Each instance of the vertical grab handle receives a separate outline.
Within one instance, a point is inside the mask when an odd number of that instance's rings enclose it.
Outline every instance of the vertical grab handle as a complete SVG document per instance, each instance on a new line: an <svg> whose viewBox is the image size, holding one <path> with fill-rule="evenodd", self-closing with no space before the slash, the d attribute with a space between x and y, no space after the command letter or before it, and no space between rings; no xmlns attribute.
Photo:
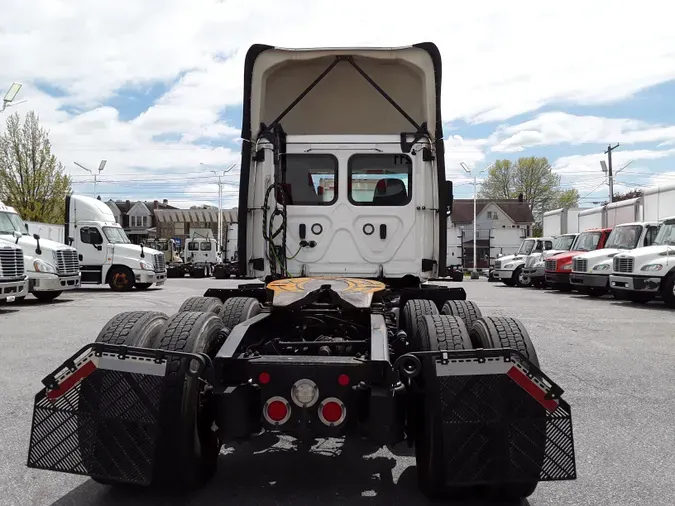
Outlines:
<svg viewBox="0 0 675 506"><path fill-rule="evenodd" d="M379 231L380 229L380 237L381 239L385 239L387 234L387 228L386 224L380 224Z"/></svg>

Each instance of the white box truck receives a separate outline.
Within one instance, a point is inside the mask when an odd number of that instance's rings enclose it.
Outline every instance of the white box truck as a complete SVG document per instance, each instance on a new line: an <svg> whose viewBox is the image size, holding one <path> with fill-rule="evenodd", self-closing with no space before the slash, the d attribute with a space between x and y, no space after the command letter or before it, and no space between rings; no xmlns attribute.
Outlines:
<svg viewBox="0 0 675 506"><path fill-rule="evenodd" d="M605 206L600 206L594 208L586 209L579 212L578 219L578 231L581 232L591 229L600 229L606 227L606 211Z"/></svg>
<svg viewBox="0 0 675 506"><path fill-rule="evenodd" d="M644 303L661 297L669 307L675 308L675 184L670 185L650 188L643 191L642 204L643 220L660 222L659 231L651 246L637 248L631 251L620 253L613 257L612 272L609 279L609 287L615 297L640 303Z"/></svg>
<svg viewBox="0 0 675 506"><path fill-rule="evenodd" d="M554 237L566 234L579 233L579 227L578 220L579 214L585 209L577 208L559 208L561 209L552 210L544 213L542 227L543 235L549 237Z"/></svg>
<svg viewBox="0 0 675 506"><path fill-rule="evenodd" d="M28 292L41 301L46 302L54 300L65 291L73 290L79 288L81 279L78 261L78 253L75 248L53 240L43 238L40 234L32 232L13 207L5 205L0 201L0 244L15 244L22 249L24 257L24 265L28 280ZM17 296L17 301L26 298L24 294Z"/></svg>
<svg viewBox="0 0 675 506"><path fill-rule="evenodd" d="M77 251L82 284L108 284L113 291L144 290L153 285L162 286L166 279L166 271L164 254L154 249L131 243L123 229L115 220L113 213L105 203L94 198L80 195L66 196L66 225L42 224L33 224L33 227L47 226L54 229L60 228L63 232L58 232L67 244L74 246Z"/></svg>
<svg viewBox="0 0 675 506"><path fill-rule="evenodd" d="M24 264L24 255L21 247L14 244L4 242L0 244L0 306L6 302L13 302L18 298L24 297L28 292L28 282ZM21 232L12 232L18 240L21 236Z"/></svg>

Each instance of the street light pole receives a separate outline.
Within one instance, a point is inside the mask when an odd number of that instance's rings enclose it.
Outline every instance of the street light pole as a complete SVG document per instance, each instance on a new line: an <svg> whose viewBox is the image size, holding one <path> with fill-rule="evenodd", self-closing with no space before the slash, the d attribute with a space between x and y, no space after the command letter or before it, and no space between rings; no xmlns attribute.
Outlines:
<svg viewBox="0 0 675 506"><path fill-rule="evenodd" d="M478 278L477 267L477 175L472 174L472 170L463 162L459 163L467 173L473 176L474 198L473 196L473 255L472 278L477 279ZM481 170L478 174L479 175L488 170L494 165L494 163Z"/></svg>
<svg viewBox="0 0 675 506"><path fill-rule="evenodd" d="M223 186L222 177L236 166L236 164L232 164L231 166L219 173L213 170L210 171L218 177L218 215L217 226L218 232L217 245L219 253L222 253L222 239L223 231L222 214ZM201 162L200 161L200 165L208 168L208 165Z"/></svg>
<svg viewBox="0 0 675 506"><path fill-rule="evenodd" d="M95 173L91 170L85 167L81 164L77 162L74 162L75 165L79 167L93 175L94 181L94 197L96 198L97 175L101 173L105 166L107 162L107 160L101 160L101 161L98 168L98 173Z"/></svg>

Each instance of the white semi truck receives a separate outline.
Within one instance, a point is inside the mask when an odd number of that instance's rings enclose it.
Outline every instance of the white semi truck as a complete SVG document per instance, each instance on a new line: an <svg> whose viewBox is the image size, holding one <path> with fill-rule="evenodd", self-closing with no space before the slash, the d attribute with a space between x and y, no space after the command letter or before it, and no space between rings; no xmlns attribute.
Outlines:
<svg viewBox="0 0 675 506"><path fill-rule="evenodd" d="M210 232L205 233L201 233L197 231L191 231L191 235L185 242L183 257L190 277L202 278L211 276L215 266L220 262L220 254L216 240Z"/></svg>
<svg viewBox="0 0 675 506"><path fill-rule="evenodd" d="M545 287L545 261L547 258L569 250L574 242L579 233L574 232L557 236L553 238L553 242L552 249L548 250L540 251L530 254L527 258L522 273L523 278L526 286Z"/></svg>
<svg viewBox="0 0 675 506"><path fill-rule="evenodd" d="M13 207L5 205L0 201L0 244L15 244L22 249L24 257L24 266L28 279L28 292L41 301L45 302L54 300L65 291L73 290L79 288L81 278L78 261L78 253L75 248L52 240L42 238L41 234L29 233L29 228ZM18 301L24 299L26 294L16 296Z"/></svg>
<svg viewBox="0 0 675 506"><path fill-rule="evenodd" d="M153 285L162 286L166 279L165 255L160 251L131 243L123 229L115 220L113 213L107 205L99 200L87 196L74 195L66 197L66 225L31 224L34 228L47 227L65 242L77 249L82 284L108 284L113 291L145 290Z"/></svg>
<svg viewBox="0 0 675 506"><path fill-rule="evenodd" d="M523 270L528 257L532 254L542 253L549 250L553 249L553 237L530 237L523 240L520 247L515 255L509 255L501 257L495 261L495 267L493 273L494 278L509 286L515 286L523 287L530 286L532 282L531 278L523 274Z"/></svg>
<svg viewBox="0 0 675 506"><path fill-rule="evenodd" d="M613 257L612 270L609 280L609 287L615 297L641 303L645 303L661 297L668 306L675 308L675 184L645 189L642 198L642 212L644 221L660 222L659 231L651 246L637 248L631 251L619 253Z"/></svg>
<svg viewBox="0 0 675 506"><path fill-rule="evenodd" d="M606 205L604 209L605 216L603 220L607 227L613 227L604 248L583 253L573 258L570 283L577 292L596 297L609 292L609 280L613 264L613 257L622 252L652 245L656 237L659 225L657 221L642 221L642 201L639 197Z"/></svg>
<svg viewBox="0 0 675 506"><path fill-rule="evenodd" d="M28 292L28 282L24 264L24 255L21 247L15 244L2 242L0 245L0 305L6 302L13 302L18 298L24 297ZM15 238L19 239L22 235L18 232L14 232Z"/></svg>

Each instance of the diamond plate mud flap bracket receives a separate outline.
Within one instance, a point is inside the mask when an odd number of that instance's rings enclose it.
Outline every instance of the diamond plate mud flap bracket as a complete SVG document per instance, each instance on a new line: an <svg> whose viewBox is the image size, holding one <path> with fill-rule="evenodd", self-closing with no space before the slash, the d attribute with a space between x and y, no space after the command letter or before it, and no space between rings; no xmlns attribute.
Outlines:
<svg viewBox="0 0 675 506"><path fill-rule="evenodd" d="M35 397L27 467L90 476L102 482L147 485L151 483L157 443L161 428L162 413L166 407L164 400L165 376L168 363L178 360L179 374L203 377L211 360L205 355L201 355L96 343L85 346L56 370L42 381L45 386Z"/></svg>
<svg viewBox="0 0 675 506"><path fill-rule="evenodd" d="M415 352L400 357L395 366L403 376L414 377L425 368L425 388L430 390L427 398L436 403L435 412L439 414L442 429L438 445L442 445L444 457L446 483L450 486L520 483L576 479L576 471L571 414L571 408L561 397L563 390L519 352L509 349L448 351L444 352Z"/></svg>

